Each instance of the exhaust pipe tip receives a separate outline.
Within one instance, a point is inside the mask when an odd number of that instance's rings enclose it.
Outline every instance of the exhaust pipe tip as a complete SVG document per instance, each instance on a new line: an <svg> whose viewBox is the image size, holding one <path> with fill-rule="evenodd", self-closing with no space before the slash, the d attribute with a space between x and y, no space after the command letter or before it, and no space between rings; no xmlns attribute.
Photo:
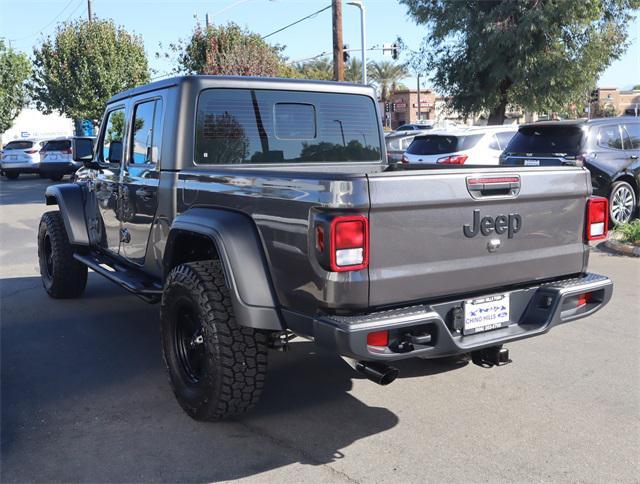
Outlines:
<svg viewBox="0 0 640 484"><path fill-rule="evenodd" d="M396 379L399 373L398 369L379 362L369 362L357 361L354 368L360 373L373 382L383 386L390 384Z"/></svg>

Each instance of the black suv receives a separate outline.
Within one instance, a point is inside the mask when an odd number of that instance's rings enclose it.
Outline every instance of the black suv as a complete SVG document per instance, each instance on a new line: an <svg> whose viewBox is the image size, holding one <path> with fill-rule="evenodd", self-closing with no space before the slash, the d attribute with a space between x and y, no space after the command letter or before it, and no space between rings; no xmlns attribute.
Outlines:
<svg viewBox="0 0 640 484"><path fill-rule="evenodd" d="M500 157L500 165L523 166L583 165L590 170L594 194L607 197L610 203L610 219L613 224L621 224L632 220L636 215L640 198L640 118L625 116L624 117L589 120L563 121L534 123L521 126Z"/></svg>

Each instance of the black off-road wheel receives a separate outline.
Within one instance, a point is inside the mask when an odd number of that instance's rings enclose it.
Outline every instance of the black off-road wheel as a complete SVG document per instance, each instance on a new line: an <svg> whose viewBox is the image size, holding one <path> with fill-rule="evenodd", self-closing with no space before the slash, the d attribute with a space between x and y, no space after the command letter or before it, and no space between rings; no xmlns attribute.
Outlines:
<svg viewBox="0 0 640 484"><path fill-rule="evenodd" d="M87 280L87 267L73 258L73 249L68 238L62 217L58 210L44 213L40 222L38 236L38 254L41 277L44 288L52 298L75 298L81 296L85 289Z"/></svg>
<svg viewBox="0 0 640 484"><path fill-rule="evenodd" d="M267 338L265 334L250 328L240 326L235 318L229 293L225 283L222 267L219 261L200 261L180 265L174 268L168 276L163 293L161 308L161 329L164 357L171 385L179 403L188 414L196 420L215 421L242 414L254 406L258 401L264 385L267 367Z"/></svg>

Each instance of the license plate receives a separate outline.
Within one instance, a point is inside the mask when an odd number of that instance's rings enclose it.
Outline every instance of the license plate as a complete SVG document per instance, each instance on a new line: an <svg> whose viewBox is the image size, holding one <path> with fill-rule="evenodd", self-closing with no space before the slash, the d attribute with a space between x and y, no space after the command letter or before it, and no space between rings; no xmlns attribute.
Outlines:
<svg viewBox="0 0 640 484"><path fill-rule="evenodd" d="M540 160L524 160L524 166L540 166Z"/></svg>
<svg viewBox="0 0 640 484"><path fill-rule="evenodd" d="M58 156L56 155L49 155L46 157L47 161L54 161L58 160Z"/></svg>
<svg viewBox="0 0 640 484"><path fill-rule="evenodd" d="M466 300L464 303L464 327L463 334L467 335L499 328L509 325L510 319L510 300L508 294L500 294L477 299Z"/></svg>
<svg viewBox="0 0 640 484"><path fill-rule="evenodd" d="M10 155L9 157L8 155L8 160L11 161L17 161L17 155Z"/></svg>

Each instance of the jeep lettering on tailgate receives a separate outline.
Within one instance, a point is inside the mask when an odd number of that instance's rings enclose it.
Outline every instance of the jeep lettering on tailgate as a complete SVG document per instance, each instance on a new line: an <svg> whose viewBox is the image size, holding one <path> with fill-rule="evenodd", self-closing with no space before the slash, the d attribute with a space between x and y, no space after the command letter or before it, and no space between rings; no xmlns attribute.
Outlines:
<svg viewBox="0 0 640 484"><path fill-rule="evenodd" d="M513 238L514 235L522 229L522 217L516 213L512 213L508 215L498 215L495 219L490 216L486 216L480 219L480 209L473 210L473 225L465 224L463 228L464 235L469 238L473 238L480 233L486 236L495 231L498 235L507 232L509 239Z"/></svg>

